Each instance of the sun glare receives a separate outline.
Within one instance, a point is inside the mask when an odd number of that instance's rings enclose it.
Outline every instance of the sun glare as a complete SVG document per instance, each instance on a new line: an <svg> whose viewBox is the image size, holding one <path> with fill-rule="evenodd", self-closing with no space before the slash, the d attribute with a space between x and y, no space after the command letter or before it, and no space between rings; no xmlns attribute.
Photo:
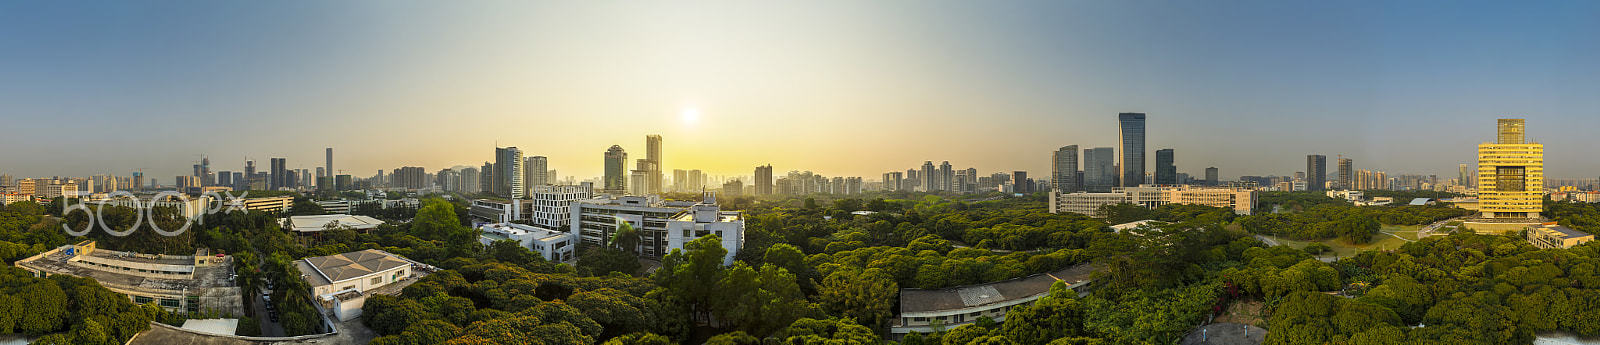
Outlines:
<svg viewBox="0 0 1600 345"><path fill-rule="evenodd" d="M683 110L681 117L683 122L687 125L691 125L695 124L698 120L700 115L698 110L693 108L687 108Z"/></svg>

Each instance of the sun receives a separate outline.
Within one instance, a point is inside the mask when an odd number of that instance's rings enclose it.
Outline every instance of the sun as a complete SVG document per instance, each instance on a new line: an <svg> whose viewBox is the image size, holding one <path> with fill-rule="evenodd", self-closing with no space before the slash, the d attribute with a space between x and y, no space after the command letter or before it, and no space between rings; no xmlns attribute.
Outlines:
<svg viewBox="0 0 1600 345"><path fill-rule="evenodd" d="M694 125L699 119L700 115L698 110L694 108L687 108L682 111L681 117L684 124L689 125Z"/></svg>

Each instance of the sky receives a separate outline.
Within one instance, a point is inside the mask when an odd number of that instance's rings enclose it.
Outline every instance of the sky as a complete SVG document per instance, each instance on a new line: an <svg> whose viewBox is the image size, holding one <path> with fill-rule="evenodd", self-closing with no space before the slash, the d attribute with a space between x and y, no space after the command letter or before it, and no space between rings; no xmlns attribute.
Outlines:
<svg viewBox="0 0 1600 345"><path fill-rule="evenodd" d="M929 160L987 173L1020 170L1048 176L1051 152L1062 146L1117 146L1117 112L1148 113L1147 151L1173 147L1179 172L1202 175L1205 167L1218 167L1225 180L1244 175L1288 175L1305 170L1306 154L1345 155L1360 169L1454 176L1458 164L1475 162L1476 144L1493 140L1495 118L1527 118L1529 137L1546 144L1547 177L1600 177L1600 160L1590 159L1600 112L1600 2L1326 1L716 1L538 2L534 1L0 2L0 148L0 173L22 176L126 175L139 169L166 184L208 155L214 171L241 170L246 156L264 168L269 157L286 157L292 169L322 166L324 147L336 148L335 169L360 177L406 165L430 170L491 161L496 144L547 157L561 177L590 178L602 174L604 150L619 144L634 158L643 158L645 134L664 136L663 169L701 169L712 175L749 176L756 165L876 180L885 172L910 170Z"/></svg>

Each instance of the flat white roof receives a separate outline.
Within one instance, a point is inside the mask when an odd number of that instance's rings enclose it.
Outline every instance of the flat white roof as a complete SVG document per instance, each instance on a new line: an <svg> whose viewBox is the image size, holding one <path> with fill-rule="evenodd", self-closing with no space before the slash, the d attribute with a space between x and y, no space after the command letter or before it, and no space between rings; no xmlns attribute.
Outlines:
<svg viewBox="0 0 1600 345"><path fill-rule="evenodd" d="M235 335L238 325L238 319L189 319L184 322L182 328L192 330L209 333L225 335Z"/></svg>
<svg viewBox="0 0 1600 345"><path fill-rule="evenodd" d="M293 216L286 219L293 225L292 231L301 232L316 232L323 231L328 224L335 222L340 226L346 227L357 230L374 229L385 222L368 216L346 215L315 215L313 216Z"/></svg>

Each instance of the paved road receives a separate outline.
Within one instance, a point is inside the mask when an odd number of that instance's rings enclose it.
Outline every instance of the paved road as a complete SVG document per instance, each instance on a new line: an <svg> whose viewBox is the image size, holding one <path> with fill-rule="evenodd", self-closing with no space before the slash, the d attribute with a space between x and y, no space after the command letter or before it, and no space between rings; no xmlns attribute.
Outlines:
<svg viewBox="0 0 1600 345"><path fill-rule="evenodd" d="M273 322L268 314L264 300L260 293L256 293L251 296L245 296L253 303L253 309L256 313L255 317L260 325L262 336L269 337L281 337L285 335L281 324L277 322Z"/></svg>
<svg viewBox="0 0 1600 345"><path fill-rule="evenodd" d="M1270 247L1280 245L1280 243L1273 239L1265 236L1259 235L1254 235L1255 238L1261 241Z"/></svg>

